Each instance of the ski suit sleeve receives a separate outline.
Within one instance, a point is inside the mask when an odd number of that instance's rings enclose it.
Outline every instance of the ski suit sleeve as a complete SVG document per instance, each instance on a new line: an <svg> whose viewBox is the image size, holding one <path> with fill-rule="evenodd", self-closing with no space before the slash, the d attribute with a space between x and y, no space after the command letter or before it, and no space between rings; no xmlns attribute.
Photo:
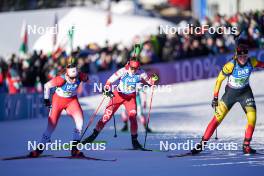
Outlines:
<svg viewBox="0 0 264 176"><path fill-rule="evenodd" d="M50 89L54 87L58 87L62 86L65 82L65 80L60 76L58 76L56 77L44 84L44 99L49 99L50 93Z"/></svg>
<svg viewBox="0 0 264 176"><path fill-rule="evenodd" d="M147 84L151 85L155 85L155 81L144 71L142 71L142 73L140 75L141 79L145 81Z"/></svg>
<svg viewBox="0 0 264 176"><path fill-rule="evenodd" d="M264 68L264 62L259 61L255 58L252 58L251 61L252 66L255 68Z"/></svg>
<svg viewBox="0 0 264 176"><path fill-rule="evenodd" d="M221 88L222 83L226 78L228 75L229 77L230 73L231 75L234 67L234 64L231 62L229 62L225 64L219 74L217 78L214 90L214 97L218 97L220 88Z"/></svg>
<svg viewBox="0 0 264 176"><path fill-rule="evenodd" d="M126 72L126 68L124 67L120 69L110 76L106 83L106 86L109 86L116 81L121 78L124 73Z"/></svg>

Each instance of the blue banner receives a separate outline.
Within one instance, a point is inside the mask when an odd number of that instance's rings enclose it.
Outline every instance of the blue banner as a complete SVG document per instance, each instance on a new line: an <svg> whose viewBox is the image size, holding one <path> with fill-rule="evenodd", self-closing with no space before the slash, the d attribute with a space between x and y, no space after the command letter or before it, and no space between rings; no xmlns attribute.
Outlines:
<svg viewBox="0 0 264 176"><path fill-rule="evenodd" d="M160 84L164 85L169 84L183 82L191 81L195 80L212 78L217 76L219 72L225 63L232 59L233 54L222 54L222 55L202 57L196 58L186 59L178 61L175 61L167 63L160 63L143 66L143 69L149 74L155 73L159 75L160 79ZM108 78L113 74L113 71L109 71L105 72L102 72L98 74L94 75L90 75L91 83L84 88L87 94L92 94L93 84L96 83L105 83ZM264 62L264 50L256 50L250 52L250 56L256 58L256 59Z"/></svg>
<svg viewBox="0 0 264 176"><path fill-rule="evenodd" d="M20 94L12 95L4 94L0 94L0 100L1 98L0 107L0 121L13 120L22 119L43 118L47 118L48 114L48 110L43 104L43 95L41 94Z"/></svg>

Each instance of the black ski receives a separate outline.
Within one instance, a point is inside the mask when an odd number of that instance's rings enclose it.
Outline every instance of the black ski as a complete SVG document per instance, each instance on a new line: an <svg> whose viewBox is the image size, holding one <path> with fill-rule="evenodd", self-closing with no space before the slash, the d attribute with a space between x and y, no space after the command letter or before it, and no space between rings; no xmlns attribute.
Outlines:
<svg viewBox="0 0 264 176"><path fill-rule="evenodd" d="M138 151L154 151L152 149L140 148L136 149L130 148L126 148L121 150L125 150Z"/></svg>
<svg viewBox="0 0 264 176"><path fill-rule="evenodd" d="M136 151L140 151L153 152L170 152L168 151L164 151L166 150L162 151L164 150L152 149L143 148L139 149L127 148L123 149L120 150Z"/></svg>
<svg viewBox="0 0 264 176"><path fill-rule="evenodd" d="M260 153L258 152L255 154L260 155L264 155L264 153Z"/></svg>
<svg viewBox="0 0 264 176"><path fill-rule="evenodd" d="M260 153L258 152L256 153L248 154L244 154L245 156L249 156L260 155L264 155L264 153Z"/></svg>
<svg viewBox="0 0 264 176"><path fill-rule="evenodd" d="M77 157L71 156L60 156L56 157L52 157L52 158L63 159L75 159L90 160L103 161L107 161L114 162L118 160L116 159L104 159L92 157L84 156Z"/></svg>
<svg viewBox="0 0 264 176"><path fill-rule="evenodd" d="M28 159L33 159L44 158L53 156L51 155L41 155L37 157L32 157L28 155L23 155L21 156L9 157L5 158L1 158L1 160L7 161L8 160L13 160Z"/></svg>
<svg viewBox="0 0 264 176"><path fill-rule="evenodd" d="M193 152L188 152L186 153L179 154L167 155L168 159L169 158L184 157L189 156L198 156L199 154L200 153L196 154L191 153ZM244 154L245 156L249 155L248 156L260 155L264 155L264 153L260 153L259 152L252 154Z"/></svg>
<svg viewBox="0 0 264 176"><path fill-rule="evenodd" d="M188 152L186 153L179 154L167 155L168 159L169 158L184 157L189 156L194 156L196 155L191 152Z"/></svg>

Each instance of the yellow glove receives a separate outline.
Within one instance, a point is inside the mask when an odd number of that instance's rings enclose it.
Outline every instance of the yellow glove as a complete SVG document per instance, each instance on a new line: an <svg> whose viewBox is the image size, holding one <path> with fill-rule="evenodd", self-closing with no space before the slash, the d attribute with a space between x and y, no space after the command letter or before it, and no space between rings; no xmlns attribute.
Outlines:
<svg viewBox="0 0 264 176"><path fill-rule="evenodd" d="M153 74L151 77L151 78L154 82L158 82L159 80L159 78L157 74Z"/></svg>

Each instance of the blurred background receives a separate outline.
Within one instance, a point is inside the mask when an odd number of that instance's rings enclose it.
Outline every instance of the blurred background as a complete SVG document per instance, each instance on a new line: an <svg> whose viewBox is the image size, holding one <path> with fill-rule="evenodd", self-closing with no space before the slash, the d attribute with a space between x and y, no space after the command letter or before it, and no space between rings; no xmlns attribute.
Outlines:
<svg viewBox="0 0 264 176"><path fill-rule="evenodd" d="M81 71L89 74L92 82L82 86L79 92L80 96L92 95L91 87L93 82L104 82L110 74L128 62L134 43L143 43L143 48L140 58L141 63L148 72L157 72L161 78L161 84L168 84L209 78L216 76L220 68L227 60L231 58L235 48L237 36L240 34L239 38L243 38L249 45L252 55L262 59L261 49L264 45L264 0L135 0L0 0L0 7L0 92L2 96L18 94L24 94L32 96L43 91L43 84L58 74L65 66L67 58L72 57L76 58ZM239 31L235 34L210 34L206 32L202 34L182 34L168 35L159 33L160 25L167 25L181 27L189 25L198 26L207 24L211 26L237 27ZM17 99L10 103L10 96L1 107L11 106Z"/></svg>

